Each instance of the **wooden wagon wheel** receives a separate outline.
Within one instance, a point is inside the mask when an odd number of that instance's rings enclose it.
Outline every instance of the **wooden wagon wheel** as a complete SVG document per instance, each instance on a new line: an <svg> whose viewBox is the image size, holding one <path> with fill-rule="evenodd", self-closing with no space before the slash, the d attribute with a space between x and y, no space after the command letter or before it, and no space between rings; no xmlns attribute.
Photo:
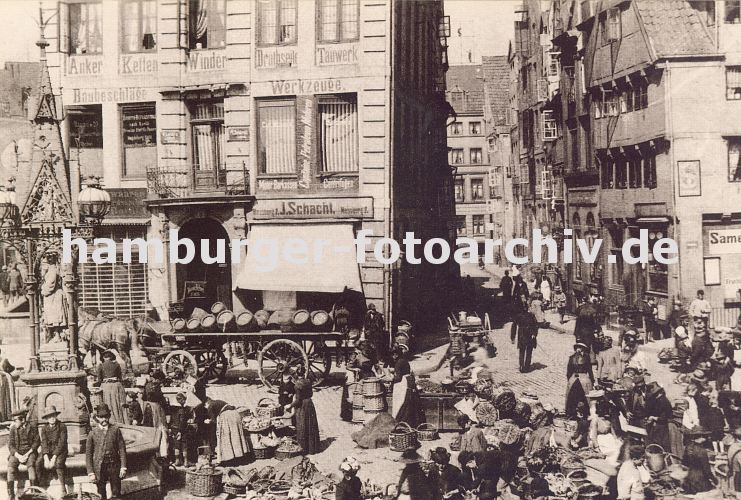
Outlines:
<svg viewBox="0 0 741 500"><path fill-rule="evenodd" d="M226 373L228 366L228 361L220 347L208 350L197 353L196 358L198 365L199 375L203 375L209 383L214 383L221 379Z"/></svg>
<svg viewBox="0 0 741 500"><path fill-rule="evenodd" d="M325 342L321 340L315 341L303 341L302 343L308 359L308 374L313 386L318 386L324 381L330 372L331 364L331 353Z"/></svg>
<svg viewBox="0 0 741 500"><path fill-rule="evenodd" d="M309 360L306 353L299 344L293 341L285 339L277 339L267 343L258 354L257 360L258 364L258 374L262 382L268 389L272 389L277 386L284 372L289 372L300 377L304 377L308 373L309 365Z"/></svg>
<svg viewBox="0 0 741 500"><path fill-rule="evenodd" d="M176 350L167 354L164 360L161 370L165 376L174 380L184 380L188 375L196 377L198 370L198 365L195 357L187 351L181 350Z"/></svg>

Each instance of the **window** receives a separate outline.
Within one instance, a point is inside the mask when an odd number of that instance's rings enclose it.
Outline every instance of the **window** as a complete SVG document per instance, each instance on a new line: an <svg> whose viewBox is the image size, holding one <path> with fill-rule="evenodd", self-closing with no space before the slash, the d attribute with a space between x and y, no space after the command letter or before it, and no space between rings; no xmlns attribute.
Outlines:
<svg viewBox="0 0 741 500"><path fill-rule="evenodd" d="M544 110L542 115L543 135L543 140L556 140L558 135L557 130L557 123L552 111L548 110Z"/></svg>
<svg viewBox="0 0 741 500"><path fill-rule="evenodd" d="M122 5L122 40L124 52L132 53L150 51L154 50L156 45L157 29L157 9L155 0L126 0Z"/></svg>
<svg viewBox="0 0 741 500"><path fill-rule="evenodd" d="M297 21L297 0L258 0L258 44L263 45L291 44L297 42L297 33L296 29Z"/></svg>
<svg viewBox="0 0 741 500"><path fill-rule="evenodd" d="M733 137L727 139L728 147L728 173L730 182L737 182L741 181L741 137Z"/></svg>
<svg viewBox="0 0 741 500"><path fill-rule="evenodd" d="M464 148L451 148L450 153L450 163L454 165L458 164L462 164L465 162L464 155Z"/></svg>
<svg viewBox="0 0 741 500"><path fill-rule="evenodd" d="M614 162L615 168L615 187L618 189L623 189L627 188L628 181L627 176L627 172L626 159L621 156Z"/></svg>
<svg viewBox="0 0 741 500"><path fill-rule="evenodd" d="M123 256L123 248L120 242L125 238L146 238L146 232L144 226L136 227L127 226L112 228L108 234L103 234L99 236L110 238L117 242L117 255L115 264L104 264L84 263L79 266L80 281L79 290L80 307L96 309L103 313L121 317L133 317L145 315L148 299L147 264L138 262L137 247L132 247L132 263L128 264L121 263Z"/></svg>
<svg viewBox="0 0 741 500"><path fill-rule="evenodd" d="M601 165L601 178L602 176L601 183L603 189L610 189L614 187L614 162L613 158L609 157L605 157L600 161Z"/></svg>
<svg viewBox="0 0 741 500"><path fill-rule="evenodd" d="M657 188L656 161L656 156L655 152L651 152L645 156L643 160L643 174L644 186L647 188Z"/></svg>
<svg viewBox="0 0 741 500"><path fill-rule="evenodd" d="M730 66L726 68L726 81L727 99L732 100L741 100L741 66Z"/></svg>
<svg viewBox="0 0 741 500"><path fill-rule="evenodd" d="M624 262L622 257L623 235L623 229L619 226L613 226L608 229L611 236L612 244L610 254L615 256L615 264L606 266L610 276L609 283L614 286L622 286L624 267Z"/></svg>
<svg viewBox="0 0 741 500"><path fill-rule="evenodd" d="M355 40L359 39L359 0L319 0L318 4L319 8L318 17L318 40L321 42L343 42Z"/></svg>
<svg viewBox="0 0 741 500"><path fill-rule="evenodd" d="M258 161L260 174L294 174L296 170L296 109L294 100L286 99L282 100L266 100L258 101Z"/></svg>
<svg viewBox="0 0 741 500"><path fill-rule="evenodd" d="M627 113L633 111L633 106L634 94L633 89L629 87L630 88L623 89L619 95L619 105L620 113Z"/></svg>
<svg viewBox="0 0 741 500"><path fill-rule="evenodd" d="M224 102L220 101L199 102L192 105L190 109L190 119L192 148L193 168L196 188L205 187L214 187L225 183L224 125Z"/></svg>
<svg viewBox="0 0 741 500"><path fill-rule="evenodd" d="M66 108L66 112L69 121L68 134L69 132L70 158L77 161L83 178L90 175L103 176L103 128L102 105L90 105Z"/></svg>
<svg viewBox="0 0 741 500"><path fill-rule="evenodd" d="M465 193L464 180L461 178L457 178L455 182L454 188L455 200L458 203L463 203L465 200Z"/></svg>
<svg viewBox="0 0 741 500"><path fill-rule="evenodd" d="M482 148L471 148L470 151L470 163L473 164L479 164L483 163L482 156Z"/></svg>
<svg viewBox="0 0 741 500"><path fill-rule="evenodd" d="M189 0L189 48L194 49L201 49L225 47L226 43L226 0Z"/></svg>
<svg viewBox="0 0 741 500"><path fill-rule="evenodd" d="M621 12L619 8L613 8L608 11L608 24L607 22L608 34L607 32L608 41L616 41L620 40L621 36Z"/></svg>
<svg viewBox="0 0 741 500"><path fill-rule="evenodd" d="M629 188L642 188L641 158L637 156L630 156L628 159Z"/></svg>
<svg viewBox="0 0 741 500"><path fill-rule="evenodd" d="M483 179L471 179L471 193L472 201L484 201L484 183Z"/></svg>
<svg viewBox="0 0 741 500"><path fill-rule="evenodd" d="M450 135L462 135L463 124L459 122L455 122L449 125L450 132Z"/></svg>
<svg viewBox="0 0 741 500"><path fill-rule="evenodd" d="M481 122L477 121L473 121L469 123L469 134L472 135L481 135Z"/></svg>
<svg viewBox="0 0 741 500"><path fill-rule="evenodd" d="M653 252L649 252L647 268L648 273L647 290L655 292L664 293L668 293L668 265L657 262L654 258ZM652 248L658 239L664 238L667 234L666 227L649 229L649 248Z"/></svg>
<svg viewBox="0 0 741 500"><path fill-rule="evenodd" d="M605 90L603 96L603 109L602 116L618 116L618 109L617 97L612 90Z"/></svg>
<svg viewBox="0 0 741 500"><path fill-rule="evenodd" d="M726 0L725 5L724 22L727 24L737 24L741 22L741 1L737 0Z"/></svg>
<svg viewBox="0 0 741 500"><path fill-rule="evenodd" d="M554 77L558 76L560 71L559 59L560 53L556 52L548 52L548 57L547 76Z"/></svg>
<svg viewBox="0 0 741 500"><path fill-rule="evenodd" d="M69 51L73 54L98 54L102 53L102 4L99 2L87 2L81 3L69 4L68 8L69 16Z"/></svg>
<svg viewBox="0 0 741 500"><path fill-rule="evenodd" d="M485 215L472 215L473 235L484 235L485 231Z"/></svg>
<svg viewBox="0 0 741 500"><path fill-rule="evenodd" d="M154 103L146 103L146 104L128 105L121 106L121 122L123 157L122 176L126 178L144 178L148 167L156 167L158 159L157 146L156 108Z"/></svg>
<svg viewBox="0 0 741 500"><path fill-rule="evenodd" d="M574 274L574 279L580 281L582 280L582 274L580 258L580 253L577 248L577 244L574 244L574 255L572 260L573 264ZM575 212L572 217L573 238L575 241L581 238L581 225L580 218L579 214Z"/></svg>
<svg viewBox="0 0 741 500"><path fill-rule="evenodd" d="M466 234L466 217L464 216L457 216L456 219L456 230L457 236L465 236Z"/></svg>
<svg viewBox="0 0 741 500"><path fill-rule="evenodd" d="M319 102L318 109L320 124L320 148L321 172L357 172L359 163L357 117L357 101L355 95L346 97L322 97Z"/></svg>
<svg viewBox="0 0 741 500"><path fill-rule="evenodd" d="M648 105L648 83L644 80L634 83L633 96L633 110L647 109Z"/></svg>
<svg viewBox="0 0 741 500"><path fill-rule="evenodd" d="M715 1L707 1L705 2L698 2L699 5L693 6L697 11L701 19L705 22L706 26L714 26L716 13L715 8Z"/></svg>
<svg viewBox="0 0 741 500"><path fill-rule="evenodd" d="M569 125L569 143L571 156L570 160L572 167L573 171L577 171L580 167L578 138L576 124Z"/></svg>

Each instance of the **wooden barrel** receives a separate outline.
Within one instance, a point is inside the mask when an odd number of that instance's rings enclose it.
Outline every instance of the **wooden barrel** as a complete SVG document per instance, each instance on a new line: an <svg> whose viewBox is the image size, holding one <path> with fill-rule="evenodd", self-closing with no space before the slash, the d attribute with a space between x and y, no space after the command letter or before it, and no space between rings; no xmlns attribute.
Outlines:
<svg viewBox="0 0 741 500"><path fill-rule="evenodd" d="M225 304L221 302L215 302L211 307L211 313L217 316L221 311L227 310L227 308Z"/></svg>
<svg viewBox="0 0 741 500"><path fill-rule="evenodd" d="M173 329L176 333L183 332L186 330L186 320L182 318L176 318L171 321L171 324Z"/></svg>
<svg viewBox="0 0 741 500"><path fill-rule="evenodd" d="M265 310L258 310L254 315L255 320L257 324L258 328L263 329L267 327L270 316L269 312Z"/></svg>
<svg viewBox="0 0 741 500"><path fill-rule="evenodd" d="M222 333L233 328L235 323L235 316L233 312L227 309L225 309L216 316L216 320L218 328Z"/></svg>
<svg viewBox="0 0 741 500"><path fill-rule="evenodd" d="M201 308L197 307L196 306L192 312L190 317L196 319L200 319L209 314L208 312Z"/></svg>
<svg viewBox="0 0 741 500"><path fill-rule="evenodd" d="M306 328L310 324L311 316L309 311L302 309L298 309L293 315L292 322L295 327L299 328Z"/></svg>
<svg viewBox="0 0 741 500"><path fill-rule="evenodd" d="M201 330L204 332L213 332L216 328L216 318L213 314L209 314L205 316L200 320Z"/></svg>
<svg viewBox="0 0 741 500"><path fill-rule="evenodd" d="M235 321L238 331L247 331L254 330L257 326L254 314L250 311L244 311L236 316Z"/></svg>
<svg viewBox="0 0 741 500"><path fill-rule="evenodd" d="M200 320L201 319L195 318L191 318L187 320L186 327L186 328L189 333L195 333L199 331L201 327Z"/></svg>
<svg viewBox="0 0 741 500"><path fill-rule="evenodd" d="M278 329L283 331L287 329L292 326L292 320L294 315L294 311L290 309L278 309L271 314L267 322L268 329Z"/></svg>
<svg viewBox="0 0 741 500"><path fill-rule="evenodd" d="M364 423L365 419L363 390L361 383L355 383L353 389L352 404L353 410L352 423Z"/></svg>
<svg viewBox="0 0 741 500"><path fill-rule="evenodd" d="M329 329L330 318L329 314L323 310L316 310L311 313L311 321L313 325L319 329Z"/></svg>

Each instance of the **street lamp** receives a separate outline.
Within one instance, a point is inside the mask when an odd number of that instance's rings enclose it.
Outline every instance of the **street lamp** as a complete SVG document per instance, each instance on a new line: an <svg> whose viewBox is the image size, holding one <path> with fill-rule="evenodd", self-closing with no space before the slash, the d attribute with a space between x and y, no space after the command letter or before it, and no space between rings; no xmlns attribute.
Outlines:
<svg viewBox="0 0 741 500"><path fill-rule="evenodd" d="M109 193L100 187L100 177L90 176L86 182L84 188L80 191L77 202L79 209L81 223L88 222L98 226L111 209L111 198Z"/></svg>

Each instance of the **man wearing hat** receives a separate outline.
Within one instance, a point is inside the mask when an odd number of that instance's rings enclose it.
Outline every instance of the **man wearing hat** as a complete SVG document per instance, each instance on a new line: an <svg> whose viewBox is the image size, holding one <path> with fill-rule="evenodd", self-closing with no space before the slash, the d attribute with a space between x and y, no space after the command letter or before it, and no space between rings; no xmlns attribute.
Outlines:
<svg viewBox="0 0 741 500"><path fill-rule="evenodd" d="M531 311L520 311L515 316L512 325L512 338L517 338L517 345L519 352L519 371L524 374L530 370L532 356L532 352L536 345L539 325L535 316Z"/></svg>
<svg viewBox="0 0 741 500"><path fill-rule="evenodd" d="M593 389L594 378L588 348L584 343L576 343L574 346L574 353L570 357L567 366L567 384L565 408L566 413L570 418L575 418L577 414L577 409L580 403L587 405L586 394Z"/></svg>
<svg viewBox="0 0 741 500"><path fill-rule="evenodd" d="M554 303L560 318L560 324L564 324L565 320L567 302L567 298L560 285L556 285L554 289Z"/></svg>
<svg viewBox="0 0 741 500"><path fill-rule="evenodd" d="M398 500L419 500L436 498L437 484L432 485L419 464L424 459L417 453L416 449L412 448L405 451L398 461L406 466L402 470L398 484Z"/></svg>
<svg viewBox="0 0 741 500"><path fill-rule="evenodd" d="M12 413L13 423L10 428L8 446L9 452L8 459L7 480L8 496L10 500L15 500L15 483L18 472L21 465L27 467L29 481L32 486L36 486L37 479L36 470L37 449L40 443L38 431L36 426L26 418L28 410L25 406Z"/></svg>
<svg viewBox="0 0 741 500"><path fill-rule="evenodd" d="M714 348L710 340L703 322L700 320L695 320L695 336L691 344L691 352L689 362L691 367L695 369L702 363L710 360L714 352Z"/></svg>
<svg viewBox="0 0 741 500"><path fill-rule="evenodd" d="M40 477L44 476L44 471L54 469L64 492L66 493L65 478L67 451L67 430L65 424L59 421L58 417L60 413L55 406L47 406L41 418L46 421L46 425L40 427L39 431L41 443L41 454L38 458L36 464L37 471Z"/></svg>
<svg viewBox="0 0 741 500"><path fill-rule="evenodd" d="M126 476L127 468L126 445L121 432L117 425L109 423L111 412L108 406L104 403L97 407L94 418L97 423L89 433L86 445L86 464L89 481L96 482L98 493L103 500L107 499L106 484L110 482L112 498L118 498L121 494L121 480Z"/></svg>
<svg viewBox="0 0 741 500"><path fill-rule="evenodd" d="M451 456L448 450L443 447L438 447L430 451L430 458L434 461L438 468L439 474L439 489L444 499L457 499L462 498L461 469L449 463Z"/></svg>

